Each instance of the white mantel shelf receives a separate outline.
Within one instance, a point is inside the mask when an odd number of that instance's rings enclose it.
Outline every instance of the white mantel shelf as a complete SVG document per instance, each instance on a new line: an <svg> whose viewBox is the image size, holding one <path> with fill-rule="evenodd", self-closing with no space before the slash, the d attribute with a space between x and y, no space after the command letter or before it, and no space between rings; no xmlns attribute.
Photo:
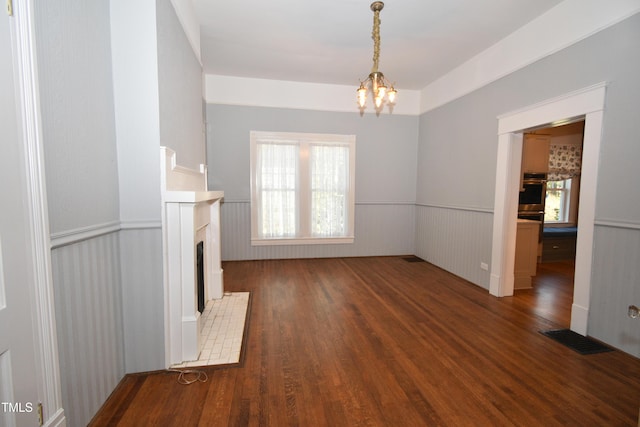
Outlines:
<svg viewBox="0 0 640 427"><path fill-rule="evenodd" d="M161 146L161 184L164 273L165 312L165 367L184 362L197 360L201 350L200 334L201 326L201 316L198 310L197 267L196 247L199 242L203 242L204 290L204 301L222 298L224 293L223 284L223 273L221 265L220 228L220 203L224 196L224 191L207 191L207 168L202 164L199 171L176 165L176 154L168 148Z"/></svg>
<svg viewBox="0 0 640 427"><path fill-rule="evenodd" d="M163 194L163 199L164 203L199 203L203 202L221 200L224 196L224 191L165 191Z"/></svg>

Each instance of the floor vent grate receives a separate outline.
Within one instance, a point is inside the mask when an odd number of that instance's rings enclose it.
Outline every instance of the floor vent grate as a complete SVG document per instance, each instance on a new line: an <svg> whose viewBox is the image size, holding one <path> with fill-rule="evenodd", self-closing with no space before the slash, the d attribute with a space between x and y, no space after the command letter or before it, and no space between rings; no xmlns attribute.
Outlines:
<svg viewBox="0 0 640 427"><path fill-rule="evenodd" d="M568 329L560 329L558 330L539 331L544 335L555 340L556 341L583 355L593 354L597 353L613 351L613 349L593 339L581 335Z"/></svg>
<svg viewBox="0 0 640 427"><path fill-rule="evenodd" d="M425 262L424 260L416 256L411 256L407 257L404 257L403 260L405 260L407 262Z"/></svg>

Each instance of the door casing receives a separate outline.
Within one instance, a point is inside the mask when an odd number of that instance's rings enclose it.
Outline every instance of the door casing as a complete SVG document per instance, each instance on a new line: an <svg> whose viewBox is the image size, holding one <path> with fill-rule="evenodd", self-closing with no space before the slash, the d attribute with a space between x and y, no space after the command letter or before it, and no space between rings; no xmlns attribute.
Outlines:
<svg viewBox="0 0 640 427"><path fill-rule="evenodd" d="M522 136L523 131L534 128L560 125L583 117L585 121L580 199L579 224L577 238L574 292L571 314L571 330L586 336L588 321L593 244L598 163L602 131L606 84L604 82L532 105L519 110L498 116L498 143L490 283L489 290L491 294L500 297L513 295L515 246L519 177L521 172Z"/></svg>

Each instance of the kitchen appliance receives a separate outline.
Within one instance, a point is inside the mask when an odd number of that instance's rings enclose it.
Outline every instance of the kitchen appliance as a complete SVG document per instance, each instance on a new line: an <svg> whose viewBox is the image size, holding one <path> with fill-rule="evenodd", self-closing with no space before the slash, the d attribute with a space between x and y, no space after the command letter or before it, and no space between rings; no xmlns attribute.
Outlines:
<svg viewBox="0 0 640 427"><path fill-rule="evenodd" d="M526 173L523 175L522 186L519 195L518 218L523 219L540 221L539 241L541 241L544 221L544 217L546 190L546 173Z"/></svg>
<svg viewBox="0 0 640 427"><path fill-rule="evenodd" d="M524 173L521 188L519 195L519 212L536 211L544 211L546 192L546 173Z"/></svg>

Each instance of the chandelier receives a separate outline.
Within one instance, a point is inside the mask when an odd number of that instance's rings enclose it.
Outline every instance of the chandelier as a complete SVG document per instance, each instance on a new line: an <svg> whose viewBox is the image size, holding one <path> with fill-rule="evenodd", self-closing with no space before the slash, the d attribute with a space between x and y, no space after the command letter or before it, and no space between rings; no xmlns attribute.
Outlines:
<svg viewBox="0 0 640 427"><path fill-rule="evenodd" d="M396 100L397 92L394 88L393 84L390 85L382 73L378 70L380 50L380 19L379 15L384 6L383 1L376 1L369 5L374 14L372 37L374 42L373 63L371 72L365 80L360 82L360 86L357 91L357 97L360 110L364 109L369 89L373 95L376 112L380 112L386 101L390 105L394 105Z"/></svg>

